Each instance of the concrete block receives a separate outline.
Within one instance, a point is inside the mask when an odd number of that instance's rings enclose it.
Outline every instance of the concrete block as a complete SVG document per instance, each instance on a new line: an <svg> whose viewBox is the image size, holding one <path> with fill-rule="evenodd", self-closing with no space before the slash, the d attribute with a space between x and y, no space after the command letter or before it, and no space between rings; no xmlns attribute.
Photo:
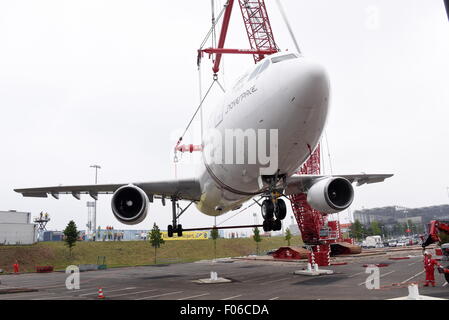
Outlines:
<svg viewBox="0 0 449 320"><path fill-rule="evenodd" d="M78 266L81 273L82 272L87 271L91 271L98 270L98 265L94 264L82 264Z"/></svg>

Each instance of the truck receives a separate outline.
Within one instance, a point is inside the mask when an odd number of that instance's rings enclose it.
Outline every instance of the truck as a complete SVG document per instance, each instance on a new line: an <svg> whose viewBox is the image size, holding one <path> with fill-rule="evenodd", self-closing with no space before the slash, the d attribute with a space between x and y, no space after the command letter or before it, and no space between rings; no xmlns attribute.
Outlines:
<svg viewBox="0 0 449 320"><path fill-rule="evenodd" d="M362 243L362 247L365 248L379 248L383 247L382 239L381 236L377 235L373 236L368 236Z"/></svg>

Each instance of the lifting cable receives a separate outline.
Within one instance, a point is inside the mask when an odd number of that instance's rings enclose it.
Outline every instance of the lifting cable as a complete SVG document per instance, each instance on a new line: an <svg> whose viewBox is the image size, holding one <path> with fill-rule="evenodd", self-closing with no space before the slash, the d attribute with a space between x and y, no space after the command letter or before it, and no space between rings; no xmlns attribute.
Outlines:
<svg viewBox="0 0 449 320"><path fill-rule="evenodd" d="M251 207L256 204L259 204L256 202L254 202L252 203L246 207L239 211L235 214L221 222L217 225L215 226L219 226L221 225L225 222L233 218L239 214L243 212Z"/></svg>
<svg viewBox="0 0 449 320"><path fill-rule="evenodd" d="M175 153L174 157L175 169L175 178L177 174L176 168L176 164L178 161L177 152L176 148L179 146L192 123L199 111L200 111L201 131L201 140L203 137L203 125L202 106L209 93L213 86L215 82L217 83L223 92L225 92L225 90L219 81L216 75L214 75L213 80L206 93L203 98L202 93L201 68L200 57L200 53L199 53L197 62L199 74L199 87L200 103L197 108L186 127L184 131L178 140L175 146ZM200 46L200 51L204 46L212 34L212 44L214 47L216 40L215 27L217 22L220 20L228 4L228 0L223 7L217 18L215 20L214 7L214 0L211 0L212 10L212 25L203 41Z"/></svg>
<svg viewBox="0 0 449 320"><path fill-rule="evenodd" d="M324 134L326 142L326 146L328 155L330 171L330 174L333 175L333 169L332 165L331 154L329 146L328 138L327 136L327 132L325 128L324 133Z"/></svg>
<svg viewBox="0 0 449 320"><path fill-rule="evenodd" d="M178 140L177 144L175 145L177 146L180 144L183 138L193 121L201 107L203 103L213 86L215 82L215 80L213 80L211 84L204 97L202 98L200 103L195 112L191 118L183 133Z"/></svg>
<svg viewBox="0 0 449 320"><path fill-rule="evenodd" d="M204 46L208 40L212 33L215 33L215 26L219 21L221 18L228 4L228 1L223 7L217 18L213 20L213 24L206 35L201 44L199 50L203 49ZM216 38L216 36L213 37Z"/></svg>

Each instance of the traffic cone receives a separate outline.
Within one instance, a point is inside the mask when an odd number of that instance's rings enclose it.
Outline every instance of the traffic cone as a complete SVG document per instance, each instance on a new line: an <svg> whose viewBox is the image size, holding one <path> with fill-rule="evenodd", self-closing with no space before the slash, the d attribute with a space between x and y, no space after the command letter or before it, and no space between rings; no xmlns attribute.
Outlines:
<svg viewBox="0 0 449 320"><path fill-rule="evenodd" d="M101 288L99 288L98 293L98 298L100 299L104 299L105 297L103 294L103 289Z"/></svg>

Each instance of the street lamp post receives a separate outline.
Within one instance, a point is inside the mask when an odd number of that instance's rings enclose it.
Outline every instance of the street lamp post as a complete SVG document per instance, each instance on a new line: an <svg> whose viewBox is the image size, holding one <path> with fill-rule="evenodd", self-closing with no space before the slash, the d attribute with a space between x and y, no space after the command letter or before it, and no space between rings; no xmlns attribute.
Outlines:
<svg viewBox="0 0 449 320"><path fill-rule="evenodd" d="M95 234L97 230L96 229L96 218L97 204L97 200L95 200L94 203L94 211L92 217L92 222L91 224L94 235ZM91 165L90 168L94 168L95 170L95 184L99 183L98 182L98 170L101 169L101 166L94 164L95 165ZM94 238L96 238L95 236Z"/></svg>

